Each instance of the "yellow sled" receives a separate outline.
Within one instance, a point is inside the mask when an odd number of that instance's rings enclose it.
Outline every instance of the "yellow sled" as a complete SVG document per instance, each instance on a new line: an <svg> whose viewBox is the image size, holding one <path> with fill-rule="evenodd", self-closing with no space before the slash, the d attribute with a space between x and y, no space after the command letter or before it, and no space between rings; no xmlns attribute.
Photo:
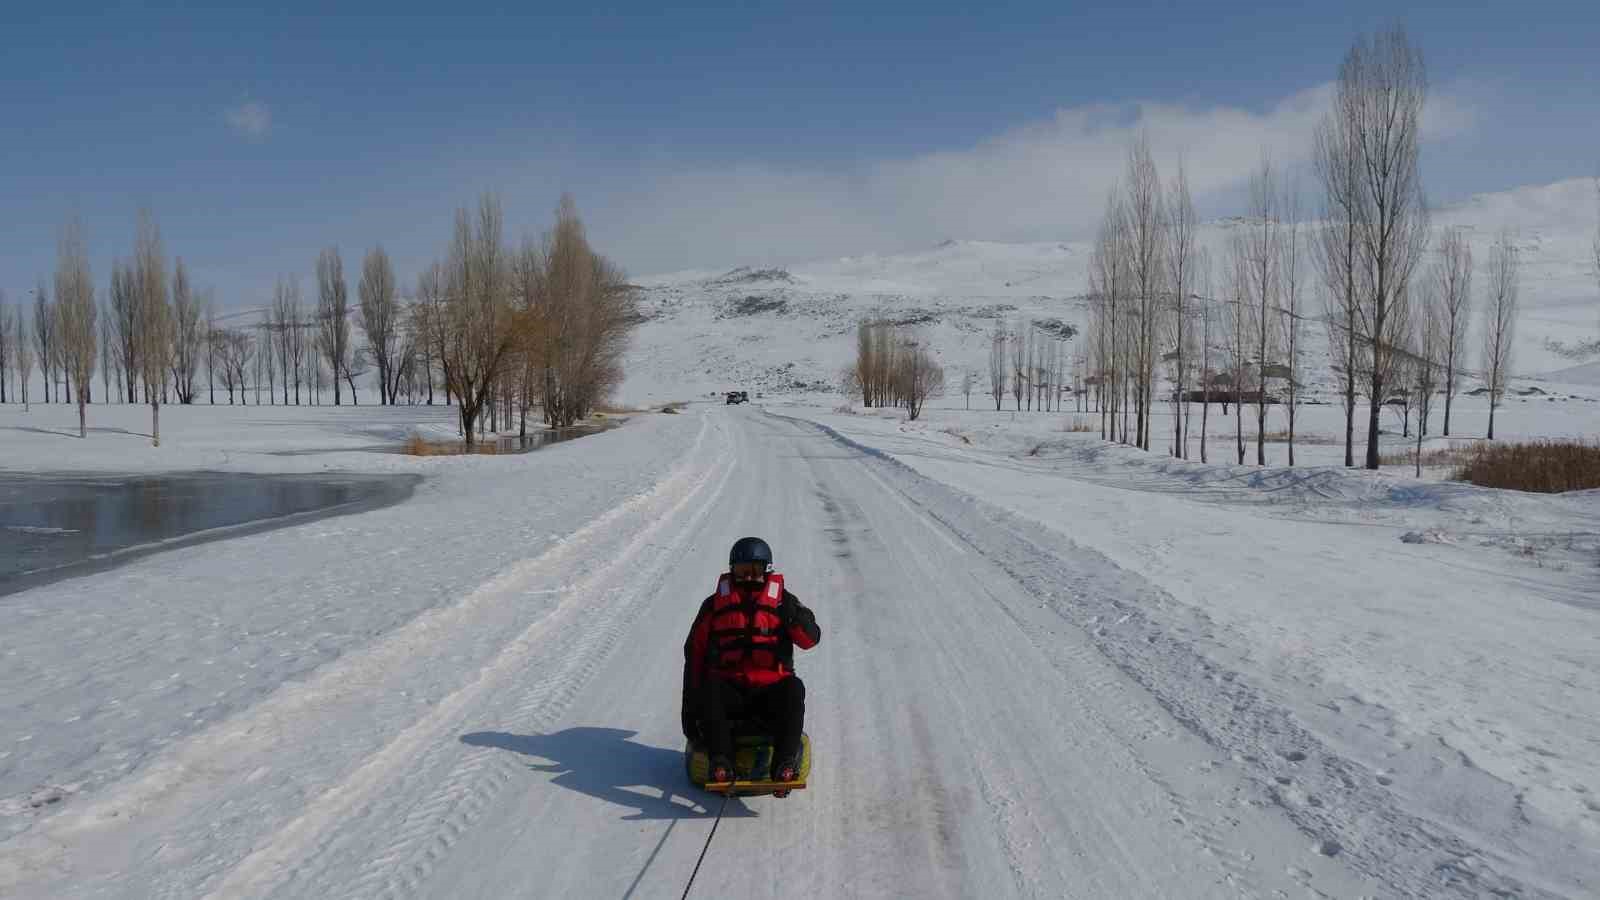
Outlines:
<svg viewBox="0 0 1600 900"><path fill-rule="evenodd" d="M729 782L709 783L710 759L705 750L690 743L685 750L686 768L689 779L695 786L716 793L744 796L757 796L805 789L811 766L811 746L808 735L802 734L800 769L796 780L787 782L773 781L769 777L773 748L771 739L765 736L745 735L736 737L734 763L735 779Z"/></svg>

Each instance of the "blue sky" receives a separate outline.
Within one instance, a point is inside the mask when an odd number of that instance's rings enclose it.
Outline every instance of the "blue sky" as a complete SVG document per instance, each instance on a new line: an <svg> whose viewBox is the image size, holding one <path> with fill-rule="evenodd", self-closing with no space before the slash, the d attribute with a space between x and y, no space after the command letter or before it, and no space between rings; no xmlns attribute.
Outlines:
<svg viewBox="0 0 1600 900"><path fill-rule="evenodd" d="M154 209L171 255L181 255L226 306L260 302L278 272L308 277L319 247L339 245L352 269L365 248L382 241L396 258L404 284L446 241L452 210L487 189L500 192L513 234L541 230L563 189L574 192L598 245L634 273L906 249L949 237L1008 240L1080 239L1089 231L1130 134L1147 128L1161 160L1187 159L1205 214L1237 212L1238 185L1263 148L1290 167L1303 155L1325 86L1354 34L1393 22L1394 4L1119 4L1101 10L1047 2L943 8L933 4L750 4L677 8L647 3L541 13L536 4L313 6L7 4L0 14L0 203L0 284L13 302L53 269L56 232L75 213L88 229L96 278L103 284L113 257L130 252L137 207ZM1459 4L1410 4L1402 19L1425 53L1436 98L1423 170L1432 199L1446 203L1479 192L1593 174L1600 163L1600 12L1591 1L1459 9Z"/></svg>

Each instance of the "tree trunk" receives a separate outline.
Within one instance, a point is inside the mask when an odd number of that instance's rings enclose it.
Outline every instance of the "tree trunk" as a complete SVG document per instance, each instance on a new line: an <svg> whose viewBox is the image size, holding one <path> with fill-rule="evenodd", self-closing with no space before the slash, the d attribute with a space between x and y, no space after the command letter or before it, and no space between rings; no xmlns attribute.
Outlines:
<svg viewBox="0 0 1600 900"><path fill-rule="evenodd" d="M1379 469L1378 444L1381 408L1381 403L1374 399L1370 404L1369 417L1369 431L1365 463L1366 468L1374 470ZM1376 388L1375 393L1381 391L1381 388Z"/></svg>
<svg viewBox="0 0 1600 900"><path fill-rule="evenodd" d="M1262 383L1259 388L1258 413L1257 466L1265 466L1265 456L1264 452L1265 434L1266 404L1265 379L1262 379Z"/></svg>
<svg viewBox="0 0 1600 900"><path fill-rule="evenodd" d="M152 442L154 447L160 447L159 416L159 412L160 404L153 399L151 404L152 414Z"/></svg>

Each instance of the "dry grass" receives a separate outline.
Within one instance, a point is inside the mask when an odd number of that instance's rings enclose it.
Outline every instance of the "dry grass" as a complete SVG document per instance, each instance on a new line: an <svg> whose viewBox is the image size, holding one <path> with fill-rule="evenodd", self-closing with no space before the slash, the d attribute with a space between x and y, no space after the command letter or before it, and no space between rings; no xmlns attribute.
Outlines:
<svg viewBox="0 0 1600 900"><path fill-rule="evenodd" d="M1309 434L1301 432L1294 435L1294 442L1298 445L1308 446L1317 445L1329 446L1342 444L1342 438L1332 437L1325 435ZM1267 431L1264 436L1266 443L1287 443L1289 439L1289 434L1287 430ZM1405 460L1409 461L1410 457L1408 455Z"/></svg>
<svg viewBox="0 0 1600 900"><path fill-rule="evenodd" d="M1564 440L1553 439L1517 444L1482 443L1473 448L1469 458L1456 472L1454 477L1480 486L1535 492L1552 493L1600 488L1600 441Z"/></svg>
<svg viewBox="0 0 1600 900"><path fill-rule="evenodd" d="M1074 416L1070 421L1064 422L1061 431L1069 433L1095 433L1099 431L1099 426L1091 419L1080 416Z"/></svg>
<svg viewBox="0 0 1600 900"><path fill-rule="evenodd" d="M1432 467L1459 467L1465 465L1473 456L1475 452L1474 446L1461 446L1432 449L1423 451L1420 464L1425 468ZM1400 453L1385 454L1380 456L1380 465L1385 466L1415 466L1415 447L1410 450Z"/></svg>

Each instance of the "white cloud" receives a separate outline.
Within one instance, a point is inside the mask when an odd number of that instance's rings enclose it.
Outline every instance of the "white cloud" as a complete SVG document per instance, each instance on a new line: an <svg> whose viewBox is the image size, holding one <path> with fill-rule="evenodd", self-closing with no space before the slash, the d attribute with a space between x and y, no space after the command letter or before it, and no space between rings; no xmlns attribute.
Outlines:
<svg viewBox="0 0 1600 900"><path fill-rule="evenodd" d="M946 238L1016 241L1084 238L1102 213L1107 192L1123 174L1129 144L1141 131L1147 133L1164 176L1171 176L1181 155L1198 202L1239 190L1265 152L1282 169L1307 164L1313 130L1327 108L1331 84L1294 93L1263 112L1227 107L1196 108L1152 101L1123 107L1098 105L1058 110L1052 117L1015 128L970 146L884 161L852 170L782 168L757 162L717 168L680 170L652 178L621 207L600 215L595 222L619 257L640 273L693 266L785 261L919 246ZM1445 139L1472 127L1473 107L1445 92L1432 98L1423 123L1427 140Z"/></svg>
<svg viewBox="0 0 1600 900"><path fill-rule="evenodd" d="M262 102L247 100L237 105L230 107L224 111L224 120L235 133L249 139L261 139L270 131L272 126L270 109Z"/></svg>

